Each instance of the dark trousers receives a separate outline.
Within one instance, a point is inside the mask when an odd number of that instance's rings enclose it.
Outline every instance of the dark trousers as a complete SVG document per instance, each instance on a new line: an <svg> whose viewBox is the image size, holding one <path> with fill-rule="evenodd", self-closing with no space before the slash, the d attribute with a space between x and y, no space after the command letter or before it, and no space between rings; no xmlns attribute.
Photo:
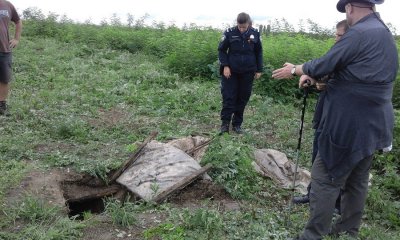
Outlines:
<svg viewBox="0 0 400 240"><path fill-rule="evenodd" d="M4 84L8 84L12 79L12 53L4 53L0 52L0 83Z"/></svg>
<svg viewBox="0 0 400 240"><path fill-rule="evenodd" d="M310 193L310 216L301 239L306 240L318 240L331 233L336 234L343 232L355 237L358 233L367 195L368 187L369 170L372 162L373 156L366 157L357 164L349 173L342 177L337 179L332 179L325 166L323 161L318 154L312 168L312 187ZM336 199L341 189L343 190L341 198L341 211L343 213L331 229L332 220Z"/></svg>
<svg viewBox="0 0 400 240"><path fill-rule="evenodd" d="M312 164L313 164L317 156L318 152L318 139L322 131L317 129L319 128L317 127L314 134L312 158ZM335 203L335 208L338 209L340 215L341 211L340 213L341 196L342 190L341 190L338 197L337 198L336 205ZM311 183L310 183L307 188L307 194L309 197L311 188Z"/></svg>
<svg viewBox="0 0 400 240"><path fill-rule="evenodd" d="M318 151L318 139L322 131L317 128L314 133L313 145L312 154L312 164L313 164L316 158Z"/></svg>
<svg viewBox="0 0 400 240"><path fill-rule="evenodd" d="M223 76L221 78L221 92L223 100L223 104L221 112L221 119L224 124L228 124L232 121L232 126L241 126L243 120L243 116L245 108L248 102L251 95L254 77L255 73L253 71L248 73L232 73L231 77L228 79Z"/></svg>

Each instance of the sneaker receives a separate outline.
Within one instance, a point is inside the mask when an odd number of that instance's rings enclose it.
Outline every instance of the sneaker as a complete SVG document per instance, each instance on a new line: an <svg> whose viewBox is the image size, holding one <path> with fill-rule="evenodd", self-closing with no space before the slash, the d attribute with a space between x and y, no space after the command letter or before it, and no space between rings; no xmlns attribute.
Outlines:
<svg viewBox="0 0 400 240"><path fill-rule="evenodd" d="M235 133L238 134L243 134L243 129L242 131L241 126L233 126L232 128Z"/></svg>
<svg viewBox="0 0 400 240"><path fill-rule="evenodd" d="M307 195L303 195L301 196L295 196L293 199L293 203L298 204L304 204L309 203L310 199L309 201L309 196Z"/></svg>
<svg viewBox="0 0 400 240"><path fill-rule="evenodd" d="M223 123L220 128L220 132L219 135L223 135L225 133L229 133L229 124L227 124Z"/></svg>

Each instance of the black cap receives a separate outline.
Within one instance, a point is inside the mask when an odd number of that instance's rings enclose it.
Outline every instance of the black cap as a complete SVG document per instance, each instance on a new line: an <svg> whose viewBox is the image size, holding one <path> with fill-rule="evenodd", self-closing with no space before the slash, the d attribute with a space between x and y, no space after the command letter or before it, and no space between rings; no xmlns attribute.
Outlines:
<svg viewBox="0 0 400 240"><path fill-rule="evenodd" d="M385 1L383 0L339 0L339 2L337 4L337 9L338 11L343 13L345 12L345 8L346 4L353 2L367 3L374 4L381 4Z"/></svg>

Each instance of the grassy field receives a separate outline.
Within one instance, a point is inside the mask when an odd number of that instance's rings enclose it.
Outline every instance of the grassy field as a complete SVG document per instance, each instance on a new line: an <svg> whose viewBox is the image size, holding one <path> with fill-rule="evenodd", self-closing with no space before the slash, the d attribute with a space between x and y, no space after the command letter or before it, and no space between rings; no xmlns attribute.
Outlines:
<svg viewBox="0 0 400 240"><path fill-rule="evenodd" d="M105 46L96 47L92 44L66 42L51 38L25 37L14 54L14 65L15 79L10 99L11 117L0 117L1 140L0 145L0 239L103 239L92 229L106 229L113 234L110 239L115 239L121 236L125 239L285 239L298 233L302 230L308 215L307 206L297 206L293 211L291 228L286 228L284 219L290 192L279 188L271 180L259 177L251 167L252 151L257 148L274 148L287 154L289 158L294 158L297 139L301 99L293 98L292 102L280 103L270 92L257 91L253 95L246 111L245 134L241 136L233 135L218 137L210 146L203 161L213 163L215 168L209 173L217 183L222 186L241 208L233 211L221 209L220 203L211 199L204 199L194 208L167 203L157 206L140 202L122 205L111 199L106 200L106 208L104 213L97 215L86 213L83 221L68 217L63 209L33 194L26 194L23 198L10 202L9 197L10 188L18 185L31 171L51 172L55 169L68 169L105 179L108 172L119 167L128 157L134 142L141 141L153 131L159 131L157 140L161 141L193 134L198 135L215 136L218 132L221 101L219 83L217 79L191 79L182 74L176 74L162 58L146 53L115 49ZM399 157L397 152L390 155L376 156L373 172L374 176L361 232L360 239L400 239L400 217L400 188L398 167ZM300 164L308 169L313 131L311 127L312 110L316 100L311 99L307 111L304 141ZM397 121L395 148L399 146L399 111L396 111ZM264 89L267 78L255 83L255 89ZM158 218L150 224L144 224L144 215Z"/></svg>

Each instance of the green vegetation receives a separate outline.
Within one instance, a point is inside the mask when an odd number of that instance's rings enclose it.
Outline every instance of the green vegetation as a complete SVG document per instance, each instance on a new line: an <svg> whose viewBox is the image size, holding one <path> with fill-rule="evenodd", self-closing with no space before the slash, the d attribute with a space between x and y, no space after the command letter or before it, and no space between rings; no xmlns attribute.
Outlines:
<svg viewBox="0 0 400 240"><path fill-rule="evenodd" d="M255 206L244 207L241 211L236 211L222 213L218 211L211 209L213 206L205 205L209 208L192 210L186 209L175 209L170 212L170 217L163 223L155 227L149 229L144 232L145 239L151 239L156 236L166 239L228 239L274 239L281 240L286 239L291 235L300 232L303 226L301 220L305 214L300 215L296 213L294 216L298 222L292 225L289 231L284 226L284 215L275 211L271 211L265 208L259 208Z"/></svg>
<svg viewBox="0 0 400 240"><path fill-rule="evenodd" d="M134 225L137 221L135 214L138 210L142 210L138 204L130 202L126 202L123 204L119 201L112 199L107 199L105 205L105 212L111 217L113 224L118 225L124 227L128 227Z"/></svg>
<svg viewBox="0 0 400 240"><path fill-rule="evenodd" d="M0 239L81 239L93 216L86 212L82 222L67 217L59 208L52 206L33 196L28 196L10 208L7 204L7 190L19 183L26 172L32 169L68 168L105 179L110 171L118 168L135 148L134 142L142 140L154 130L159 131L158 141L197 133L216 137L219 124L220 94L218 81L212 75L216 76L216 47L221 34L219 30L191 27L184 29L173 27L148 28L141 26L96 26L88 24L73 24L67 21L59 23L54 16L42 16L38 13L32 12L24 27L24 36L14 54L14 67L15 79L10 100L12 116L0 119ZM297 63L322 55L334 41L303 34L281 33L263 37L266 65L264 79L255 82L255 91L246 110L245 134L217 137L210 145L202 164L211 163L215 166L210 174L216 182L224 187L234 199L243 203L238 211L225 211L210 199L195 208L182 208L166 204L159 207L137 203L121 203L110 199L106 200L104 217L109 220L110 229L141 227L140 215L150 213L164 216L163 222L156 222L145 230L139 239L285 239L301 232L308 215L308 206L296 206L293 210L291 228L285 228L285 214L290 192L277 187L271 180L259 177L252 168L252 151L257 148L273 148L284 152L293 160L297 141L300 101L295 81L276 81L269 79L270 71L288 61ZM391 153L377 155L372 171L373 177L360 239L399 239L400 219L400 183L399 179L400 153L400 113L397 109L394 149ZM302 166L308 167L313 133L311 122L314 99L310 99L307 110L303 149L300 160Z"/></svg>
<svg viewBox="0 0 400 240"><path fill-rule="evenodd" d="M33 196L26 196L22 201L18 203L6 212L6 216L2 220L1 224L8 223L11 225L24 224L24 228L20 229L16 228L10 231L0 231L0 239L44 239L71 239L69 240L79 239L82 235L81 229L85 227L84 223L62 216L62 211L57 207L49 205L38 199Z"/></svg>

